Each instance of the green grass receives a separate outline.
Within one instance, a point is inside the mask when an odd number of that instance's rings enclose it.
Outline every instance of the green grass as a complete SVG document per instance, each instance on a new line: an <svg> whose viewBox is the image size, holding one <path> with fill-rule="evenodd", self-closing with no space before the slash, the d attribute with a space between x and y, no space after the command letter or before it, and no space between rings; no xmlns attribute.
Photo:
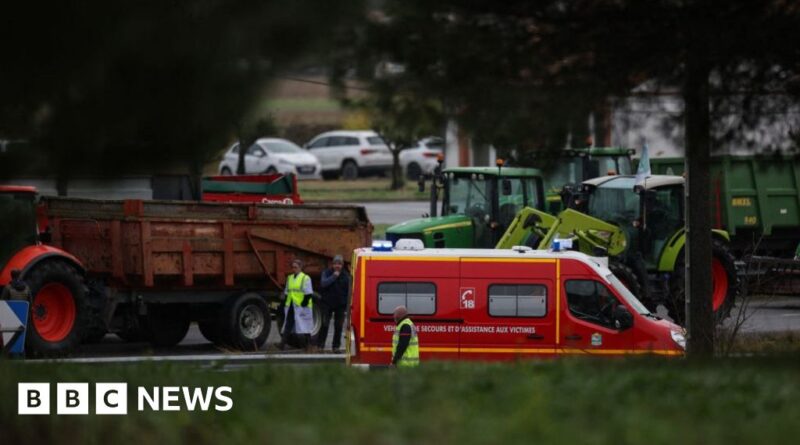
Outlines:
<svg viewBox="0 0 800 445"><path fill-rule="evenodd" d="M390 179L380 178L382 179L362 179L350 181L339 180L321 181L299 181L298 186L302 200L311 202L318 201L389 201L412 200L428 200L429 194L419 192L416 182L406 181L405 187L399 190L389 190Z"/></svg>
<svg viewBox="0 0 800 445"><path fill-rule="evenodd" d="M265 109L271 111L312 111L316 112L323 111L340 111L342 108L339 102L331 99L319 98L282 98L280 99L273 99L266 102Z"/></svg>
<svg viewBox="0 0 800 445"><path fill-rule="evenodd" d="M682 360L628 359L570 360L502 364L429 363L412 372L384 371L365 372L340 366L297 366L261 365L228 372L182 364L148 364L123 366L53 365L0 362L0 425L3 443L70 444L189 443L193 445L231 443L310 444L318 443L393 444L553 443L564 444L769 444L793 442L800 432L800 364L798 360L762 358L693 363ZM130 407L129 416L16 416L16 382L89 381L128 382ZM228 412L136 412L135 387L141 385L232 386L234 409Z"/></svg>

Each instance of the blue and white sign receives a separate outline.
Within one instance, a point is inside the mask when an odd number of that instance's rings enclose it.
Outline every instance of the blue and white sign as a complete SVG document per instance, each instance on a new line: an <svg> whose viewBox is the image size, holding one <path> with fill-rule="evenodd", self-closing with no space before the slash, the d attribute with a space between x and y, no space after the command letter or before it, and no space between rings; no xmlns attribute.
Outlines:
<svg viewBox="0 0 800 445"><path fill-rule="evenodd" d="M2 350L13 355L20 355L24 354L25 332L28 318L29 302L13 300L11 301L0 301L0 330L2 337Z"/></svg>

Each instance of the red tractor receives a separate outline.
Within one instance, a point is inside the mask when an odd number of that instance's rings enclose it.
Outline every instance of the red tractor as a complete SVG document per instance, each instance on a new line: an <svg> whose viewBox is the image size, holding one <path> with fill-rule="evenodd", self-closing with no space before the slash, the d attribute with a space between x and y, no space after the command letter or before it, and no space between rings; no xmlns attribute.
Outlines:
<svg viewBox="0 0 800 445"><path fill-rule="evenodd" d="M41 243L49 235L38 230L36 206L36 189L32 187L16 186L0 186L0 287L8 286L11 280L11 270L21 271L20 279L27 283L30 290L30 312L26 342L27 354L35 356L48 356L65 354L76 348L87 333L83 331L88 324L84 321L89 315L88 292L85 282L83 265L74 256L60 249Z"/></svg>

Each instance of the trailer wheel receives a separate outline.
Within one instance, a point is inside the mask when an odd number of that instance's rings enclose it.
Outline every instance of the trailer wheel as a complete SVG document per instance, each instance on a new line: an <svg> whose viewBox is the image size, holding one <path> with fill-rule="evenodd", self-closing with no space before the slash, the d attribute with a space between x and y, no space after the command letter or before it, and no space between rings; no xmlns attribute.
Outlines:
<svg viewBox="0 0 800 445"><path fill-rule="evenodd" d="M204 338L215 345L219 345L223 343L223 337L220 332L219 322L216 320L212 320L210 321L202 321L198 322L198 326L200 331Z"/></svg>
<svg viewBox="0 0 800 445"><path fill-rule="evenodd" d="M735 266L735 261L728 245L721 241L714 239L712 243L712 280L713 284L712 297L712 306L715 322L720 323L730 315L739 288L738 277ZM676 264L670 283L670 297L666 304L670 318L680 325L684 325L686 317L685 308L685 261L682 253Z"/></svg>
<svg viewBox="0 0 800 445"><path fill-rule="evenodd" d="M26 350L30 356L61 356L71 352L81 343L88 322L87 291L83 278L74 267L64 261L53 260L38 264L27 274L26 279L31 291L30 329L26 338Z"/></svg>
<svg viewBox="0 0 800 445"><path fill-rule="evenodd" d="M147 315L143 317L142 322L143 332L146 339L155 347L171 347L176 345L182 341L186 335L189 329L190 321L178 308L167 307L149 306Z"/></svg>
<svg viewBox="0 0 800 445"><path fill-rule="evenodd" d="M220 328L225 342L233 348L245 351L255 351L261 348L266 341L271 328L271 317L266 300L258 294L250 292L231 299L226 306Z"/></svg>
<svg viewBox="0 0 800 445"><path fill-rule="evenodd" d="M315 291L314 296L314 305L312 306L313 320L313 325L310 336L313 340L319 333L322 325L322 316L319 302L321 297ZM285 315L283 309L279 308L275 313L276 325L280 333L282 330L285 319ZM293 346L297 346L293 334L288 341Z"/></svg>

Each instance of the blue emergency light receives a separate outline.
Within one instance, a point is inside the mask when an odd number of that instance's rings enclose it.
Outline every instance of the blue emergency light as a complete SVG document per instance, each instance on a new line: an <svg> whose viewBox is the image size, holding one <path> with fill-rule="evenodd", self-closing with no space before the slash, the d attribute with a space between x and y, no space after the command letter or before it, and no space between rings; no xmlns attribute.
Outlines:
<svg viewBox="0 0 800 445"><path fill-rule="evenodd" d="M387 240L374 240L372 244L372 251L381 252L392 252L393 248L392 242Z"/></svg>

